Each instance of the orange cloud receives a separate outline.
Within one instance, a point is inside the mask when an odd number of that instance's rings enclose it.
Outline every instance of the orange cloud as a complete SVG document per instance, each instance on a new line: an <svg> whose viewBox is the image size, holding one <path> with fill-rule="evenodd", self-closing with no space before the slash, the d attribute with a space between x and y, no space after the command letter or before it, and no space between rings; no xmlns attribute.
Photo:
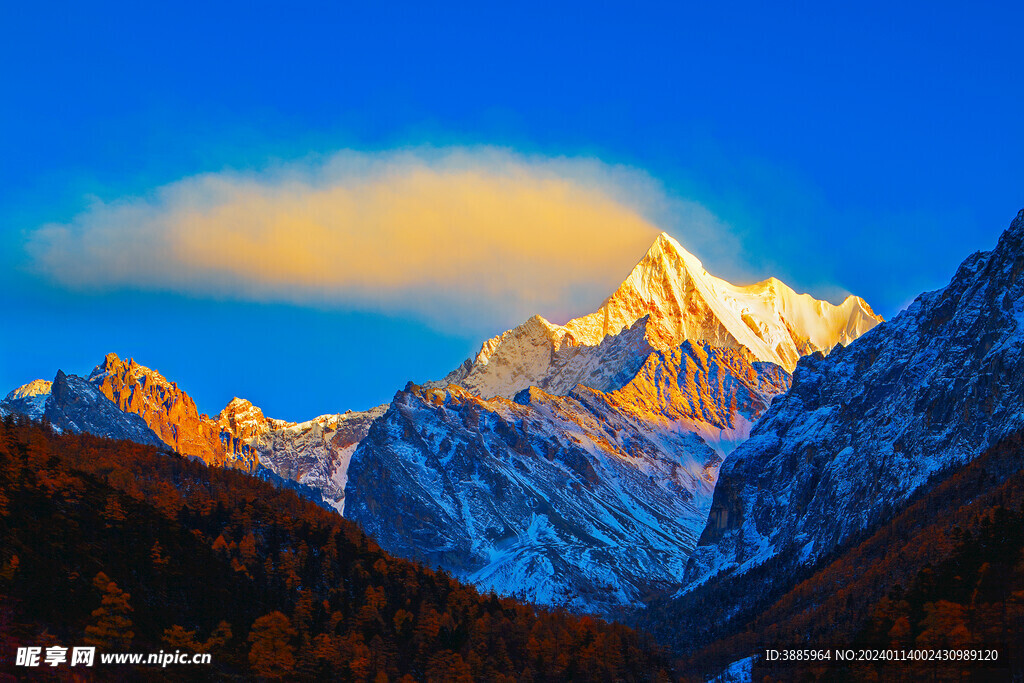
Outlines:
<svg viewBox="0 0 1024 683"><path fill-rule="evenodd" d="M475 323L484 328L513 322L538 312L556 319L595 308L643 254L659 231L644 214L644 206L660 198L656 184L641 173L588 160L529 158L488 149L440 153L340 154L325 161L293 165L253 175L225 173L192 177L162 188L151 197L97 203L68 224L44 226L32 233L28 247L37 268L53 280L74 288L96 289L129 288L183 292L198 295L364 308L414 314L441 325Z"/></svg>

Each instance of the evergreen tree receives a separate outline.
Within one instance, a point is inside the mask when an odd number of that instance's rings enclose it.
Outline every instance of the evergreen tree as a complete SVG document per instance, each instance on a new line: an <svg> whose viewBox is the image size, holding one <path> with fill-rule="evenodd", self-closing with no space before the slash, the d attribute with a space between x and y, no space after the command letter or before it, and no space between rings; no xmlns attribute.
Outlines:
<svg viewBox="0 0 1024 683"><path fill-rule="evenodd" d="M129 615L133 610L129 603L130 595L118 588L117 584L101 571L93 580L93 585L102 595L101 606L92 612L93 623L86 627L85 643L107 651L127 651L135 634L132 630L132 622Z"/></svg>

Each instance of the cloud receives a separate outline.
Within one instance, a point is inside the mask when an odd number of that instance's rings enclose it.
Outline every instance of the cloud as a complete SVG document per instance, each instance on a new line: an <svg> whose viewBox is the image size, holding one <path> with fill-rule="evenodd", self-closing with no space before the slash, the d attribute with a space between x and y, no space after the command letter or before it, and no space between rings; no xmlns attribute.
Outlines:
<svg viewBox="0 0 1024 683"><path fill-rule="evenodd" d="M535 313L561 320L594 309L628 273L666 223L685 224L679 237L685 244L717 251L731 243L728 231L698 204L669 198L660 185L643 172L590 159L531 157L491 148L419 149L381 153L347 152L278 166L255 173L223 172L190 177L159 188L147 196L96 202L66 224L47 224L30 233L27 249L35 268L53 281L74 289L106 291L121 289L168 291L198 296L375 310L416 316L439 326L488 330L517 322Z"/></svg>

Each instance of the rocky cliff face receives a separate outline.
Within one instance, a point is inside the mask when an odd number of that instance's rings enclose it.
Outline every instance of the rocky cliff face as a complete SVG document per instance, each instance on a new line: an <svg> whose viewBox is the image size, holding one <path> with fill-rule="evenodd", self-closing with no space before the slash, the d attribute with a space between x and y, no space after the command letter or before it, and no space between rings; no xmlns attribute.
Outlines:
<svg viewBox="0 0 1024 683"><path fill-rule="evenodd" d="M211 465L239 468L251 472L266 472L320 492L324 502L342 512L348 462L358 442L366 435L371 421L385 412L383 406L366 411L321 416L299 424L265 417L261 410L245 399L235 398L213 419L199 412L193 399L175 383L132 359L124 361L115 354L108 354L86 379L61 373L51 391L50 382L38 380L12 391L0 404L0 414L11 412L38 419L45 415L57 428L165 445L180 453L199 458Z"/></svg>
<svg viewBox="0 0 1024 683"><path fill-rule="evenodd" d="M346 515L362 524L387 550L436 563L482 586L543 603L565 604L590 611L634 603L649 590L678 581L704 522L722 454L788 385L788 374L776 366L755 361L749 353L686 343L672 351L651 353L628 384L609 393L579 385L563 397L535 388L524 390L512 401L501 398L485 400L460 387L408 387L398 395L356 450L349 468Z"/></svg>
<svg viewBox="0 0 1024 683"><path fill-rule="evenodd" d="M105 356L103 363L96 367L87 379L123 411L139 415L164 443L179 453L199 457L210 465L235 467L251 471L256 467L256 460L237 434L223 430L218 422L200 414L193 399L174 383L167 380L158 372L137 363L132 359L123 362L115 353Z"/></svg>
<svg viewBox="0 0 1024 683"><path fill-rule="evenodd" d="M235 397L214 419L199 413L191 397L157 372L133 361L122 361L114 354L109 354L93 372L89 379L123 410L140 415L164 442L179 452L199 457L211 465L235 467L251 471L262 468L286 480L291 480L321 492L325 502L340 511L344 508L344 492L348 462L355 447L369 429L369 423L383 412L383 407L365 411L323 416L299 423L267 418L259 408L246 400Z"/></svg>
<svg viewBox="0 0 1024 683"><path fill-rule="evenodd" d="M529 386L547 387L556 393L563 393L579 382L598 389L613 390L628 381L630 373L622 374L611 358L597 358L593 347L604 346L609 335L621 335L646 316L643 342L634 334L625 336L617 353L627 353L632 359L647 357L641 349L628 349L645 343L652 349L670 350L686 340L732 349L746 348L757 360L774 363L792 371L801 356L818 351L828 353L834 346L847 344L882 321L860 297L851 296L838 306L796 292L775 278L742 288L708 274L699 260L663 233L618 289L604 302L599 311L557 326L538 316L484 343L478 355L447 376L442 384L457 383L486 398L497 396L509 397Z"/></svg>
<svg viewBox="0 0 1024 683"><path fill-rule="evenodd" d="M776 402L723 467L710 519L687 577L691 585L718 571L741 572L783 552L808 563L875 521L887 506L896 506L937 471L967 462L1005 435L1024 426L1024 240L1024 214L1022 210L992 251L969 256L945 289L923 294L904 312L826 358L817 355L803 359L795 371L791 391Z"/></svg>

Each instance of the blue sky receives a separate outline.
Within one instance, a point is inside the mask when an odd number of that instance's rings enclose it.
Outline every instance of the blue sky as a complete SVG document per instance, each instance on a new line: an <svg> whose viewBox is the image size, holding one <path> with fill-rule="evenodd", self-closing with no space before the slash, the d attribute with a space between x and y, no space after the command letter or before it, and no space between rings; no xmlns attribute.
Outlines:
<svg viewBox="0 0 1024 683"><path fill-rule="evenodd" d="M74 225L96 205L150 199L162 188L202 174L251 177L273 168L316 164L343 149L376 156L410 148L495 148L547 170L547 159L582 159L634 179L661 202L640 207L646 219L692 246L712 272L739 280L773 274L800 290L834 298L854 291L888 318L922 290L943 286L966 254L990 247L1024 202L1024 126L1020 125L1024 85L1019 43L1024 7L1007 4L801 4L735 3L454 5L251 3L91 4L4 3L0 8L0 254L7 323L1 344L0 386L7 388L57 371L86 372L110 350L159 369L194 395L201 409L215 414L234 394L250 398L273 416L296 419L384 402L407 381L437 378L473 352L483 338L517 322L518 308L478 323L354 299L260 299L230 291L182 291L124 284L99 290L77 288L38 268L26 246L41 225ZM641 253L622 253L622 267L595 282L567 283L585 293L548 317L587 312L598 305L607 283L623 278ZM720 230L728 239L717 245L687 234L691 214L671 209L699 206L713 216L700 230Z"/></svg>

